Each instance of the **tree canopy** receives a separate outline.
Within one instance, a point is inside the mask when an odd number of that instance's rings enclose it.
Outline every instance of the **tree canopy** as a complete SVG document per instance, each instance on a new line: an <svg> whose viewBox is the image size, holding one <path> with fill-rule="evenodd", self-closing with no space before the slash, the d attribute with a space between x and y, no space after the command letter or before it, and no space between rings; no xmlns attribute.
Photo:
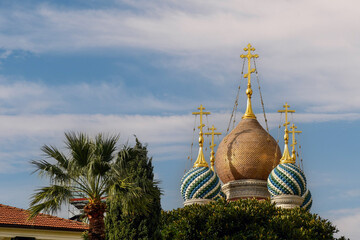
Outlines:
<svg viewBox="0 0 360 240"><path fill-rule="evenodd" d="M201 239L280 239L286 240L291 239L307 240L324 239L337 239L333 236L338 230L329 221L307 211L299 208L293 209L283 209L275 207L270 201L246 200L241 200L230 202L223 199L204 205L195 204L174 210L162 212L161 231L163 239L190 239L194 240ZM342 237L339 239L346 239Z"/></svg>
<svg viewBox="0 0 360 240"><path fill-rule="evenodd" d="M44 159L34 161L30 161L36 168L35 172L38 172L40 176L49 178L50 182L49 186L46 186L36 190L32 197L29 209L31 213L30 217L33 217L42 211L50 213L53 213L59 210L63 204L69 203L69 200L76 197L88 198L88 202L84 208L85 215L89 220L89 239L105 239L104 213L106 208L104 198L111 198L114 196L122 196L121 201L124 206L124 211L129 211L133 209L143 210L147 208L146 201L143 201L143 192L141 188L135 186L125 175L123 162L117 161L117 144L119 137L118 135L111 135L107 136L99 134L92 138L83 133L78 133L70 132L65 134L65 140L66 152L62 152L55 146L44 145L41 149L44 154Z"/></svg>
<svg viewBox="0 0 360 240"><path fill-rule="evenodd" d="M127 167L125 176L138 187L144 190L147 199L150 206L149 212L145 213L136 211L131 214L126 214L123 210L123 205L116 197L108 200L108 207L105 221L106 223L107 239L112 240L117 240L124 239L129 240L144 239L160 239L160 231L159 231L161 211L160 198L160 190L157 185L157 183L154 179L152 159L147 156L147 147L141 144L137 138L136 143L134 147L126 147L118 154L119 162L123 162Z"/></svg>

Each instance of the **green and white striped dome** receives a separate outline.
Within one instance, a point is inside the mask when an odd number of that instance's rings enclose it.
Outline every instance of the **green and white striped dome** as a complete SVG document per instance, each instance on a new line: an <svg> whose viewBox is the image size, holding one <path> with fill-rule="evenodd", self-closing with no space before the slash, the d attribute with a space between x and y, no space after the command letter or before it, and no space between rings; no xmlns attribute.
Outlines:
<svg viewBox="0 0 360 240"><path fill-rule="evenodd" d="M301 206L301 208L305 208L304 209L309 211L311 209L312 205L312 196L309 190L307 189L304 195L303 194L304 201Z"/></svg>
<svg viewBox="0 0 360 240"><path fill-rule="evenodd" d="M268 178L268 189L271 195L271 196L286 195L291 195L304 196L306 189L306 178L304 174L300 168L293 163L282 163L273 169Z"/></svg>
<svg viewBox="0 0 360 240"><path fill-rule="evenodd" d="M184 201L192 199L216 199L222 196L220 181L216 173L207 167L194 167L187 172L184 176L181 181L181 194Z"/></svg>

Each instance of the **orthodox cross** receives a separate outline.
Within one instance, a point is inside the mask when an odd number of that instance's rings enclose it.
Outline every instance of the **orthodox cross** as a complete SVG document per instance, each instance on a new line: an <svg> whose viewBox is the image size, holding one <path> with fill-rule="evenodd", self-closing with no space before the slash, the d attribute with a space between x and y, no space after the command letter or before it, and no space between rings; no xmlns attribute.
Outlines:
<svg viewBox="0 0 360 240"><path fill-rule="evenodd" d="M210 127L211 132L207 133L204 134L207 135L211 135L211 146L210 144L211 154L210 158L211 166L211 170L214 171L215 154L214 149L214 148L216 145L214 142L214 136L217 135L221 135L221 133L219 132L215 132L216 129L213 124L211 129Z"/></svg>
<svg viewBox="0 0 360 240"><path fill-rule="evenodd" d="M212 113L208 112L204 112L202 111L206 109L204 108L201 104L199 108L196 108L201 111L197 112L194 112L191 114L195 115L199 115L200 117L200 125L197 127L199 128L201 133L202 133L202 130L205 125L204 123L203 125L203 115L209 115Z"/></svg>
<svg viewBox="0 0 360 240"><path fill-rule="evenodd" d="M205 109L201 104L199 108L196 108L200 111L191 113L194 115L199 115L200 117L200 125L197 127L200 129L199 136L199 153L197 159L194 164L194 167L208 167L208 165L204 157L203 150L203 141L204 143L203 134L203 126L204 128L205 124L203 124L203 115L209 115L212 113L208 112L204 112Z"/></svg>
<svg viewBox="0 0 360 240"><path fill-rule="evenodd" d="M286 102L285 105L282 106L286 109L284 110L278 110L279 113L285 113L285 121L284 125L287 131L287 128L288 130L287 125L291 124L288 121L288 113L295 113L295 110L291 110L289 109L290 107Z"/></svg>
<svg viewBox="0 0 360 240"><path fill-rule="evenodd" d="M252 119L256 119L256 117L254 113L253 112L251 104L251 97L253 92L251 88L251 73L255 72L255 69L251 69L251 58L257 58L259 57L258 54L252 54L251 51L255 51L255 48L252 47L250 43L249 43L247 47L248 48L244 48L245 53L246 51L249 52L245 55L243 54L239 56L242 58L247 58L248 62L248 73L246 73L243 77L248 79L248 81L246 93L248 97L247 102L247 106L246 111L242 118L245 119L249 118Z"/></svg>
<svg viewBox="0 0 360 240"><path fill-rule="evenodd" d="M297 143L295 137L295 133L302 133L302 131L298 131L294 130L297 129L297 128L293 123L291 127L289 128L293 129L289 132L292 134L292 144L289 146L292 146L292 153L291 158L295 161L296 161L295 146Z"/></svg>
<svg viewBox="0 0 360 240"><path fill-rule="evenodd" d="M288 121L288 113L295 113L295 110L290 110L289 108L291 107L286 103L282 106L286 109L284 110L278 110L279 113L285 113L285 120L284 127L285 125L284 143L285 143L283 155L281 159L280 158L280 163L295 163L291 158L289 153L288 146L289 135L288 126L290 124Z"/></svg>

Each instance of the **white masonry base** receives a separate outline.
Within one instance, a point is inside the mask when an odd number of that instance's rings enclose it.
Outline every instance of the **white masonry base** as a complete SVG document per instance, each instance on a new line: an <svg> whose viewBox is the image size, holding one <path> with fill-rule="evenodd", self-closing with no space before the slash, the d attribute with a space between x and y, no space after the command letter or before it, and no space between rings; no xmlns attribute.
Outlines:
<svg viewBox="0 0 360 240"><path fill-rule="evenodd" d="M272 197L271 202L276 204L277 207L280 207L286 209L290 209L298 207L300 207L304 200L304 198L299 196L293 195L278 195L280 196L276 196Z"/></svg>
<svg viewBox="0 0 360 240"><path fill-rule="evenodd" d="M187 200L184 202L184 206L186 206L194 204L198 204L200 205L209 203L214 200L208 199L189 199L191 200Z"/></svg>
<svg viewBox="0 0 360 240"><path fill-rule="evenodd" d="M263 180L251 179L244 179L242 180L235 180L227 183L222 186L222 190L225 194L227 198L227 200L234 200L248 198L265 199L270 198L270 195L267 188L267 181Z"/></svg>

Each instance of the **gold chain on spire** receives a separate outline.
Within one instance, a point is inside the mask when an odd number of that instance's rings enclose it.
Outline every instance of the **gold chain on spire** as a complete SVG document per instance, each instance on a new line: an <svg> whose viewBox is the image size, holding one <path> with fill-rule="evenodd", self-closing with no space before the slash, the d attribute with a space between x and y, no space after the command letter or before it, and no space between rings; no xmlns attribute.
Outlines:
<svg viewBox="0 0 360 240"><path fill-rule="evenodd" d="M289 128L293 129L289 132L292 134L292 144L289 146L292 146L292 153L291 157L294 162L296 161L296 155L295 146L297 143L296 139L295 138L295 133L302 133L302 131L298 131L294 130L297 129L297 128L293 123L291 127Z"/></svg>
<svg viewBox="0 0 360 240"><path fill-rule="evenodd" d="M288 146L289 135L288 124L289 126L290 122L288 122L288 113L295 113L295 110L289 110L289 106L290 107L286 102L284 106L285 110L278 110L278 112L283 113L284 111L285 115L285 123L282 125L285 126L284 143L285 143L283 155L280 161L281 164L286 163L295 163L290 156Z"/></svg>
<svg viewBox="0 0 360 240"><path fill-rule="evenodd" d="M195 115L199 115L200 117L200 125L197 127L200 129L199 136L199 151L197 159L194 164L194 167L208 167L208 164L205 159L203 152L203 145L204 141L203 134L203 126L204 128L205 124L203 124L203 115L208 115L212 113L208 112L204 112L202 111L206 109L201 105L200 106L198 109L201 111L197 112L194 112L191 114Z"/></svg>
<svg viewBox="0 0 360 240"><path fill-rule="evenodd" d="M214 136L217 135L221 135L221 133L220 132L216 133L215 131L216 129L213 124L211 129L210 127L211 132L207 133L204 134L206 135L210 135L212 136L210 148L211 150L210 163L211 161L211 170L214 171L215 154L214 149L214 148L216 145L214 142Z"/></svg>
<svg viewBox="0 0 360 240"><path fill-rule="evenodd" d="M241 55L240 57L243 58L247 58L248 62L248 73L246 73L243 77L248 79L248 83L246 93L248 97L247 102L247 106L246 111L242 118L245 119L256 119L256 117L254 113L253 112L251 104L251 97L253 92L251 88L251 73L255 72L255 69L251 69L251 58L258 58L258 54L251 54L251 51L255 51L255 48L252 47L250 43L249 43L246 49L245 47L244 50L245 51L249 52L245 55Z"/></svg>

